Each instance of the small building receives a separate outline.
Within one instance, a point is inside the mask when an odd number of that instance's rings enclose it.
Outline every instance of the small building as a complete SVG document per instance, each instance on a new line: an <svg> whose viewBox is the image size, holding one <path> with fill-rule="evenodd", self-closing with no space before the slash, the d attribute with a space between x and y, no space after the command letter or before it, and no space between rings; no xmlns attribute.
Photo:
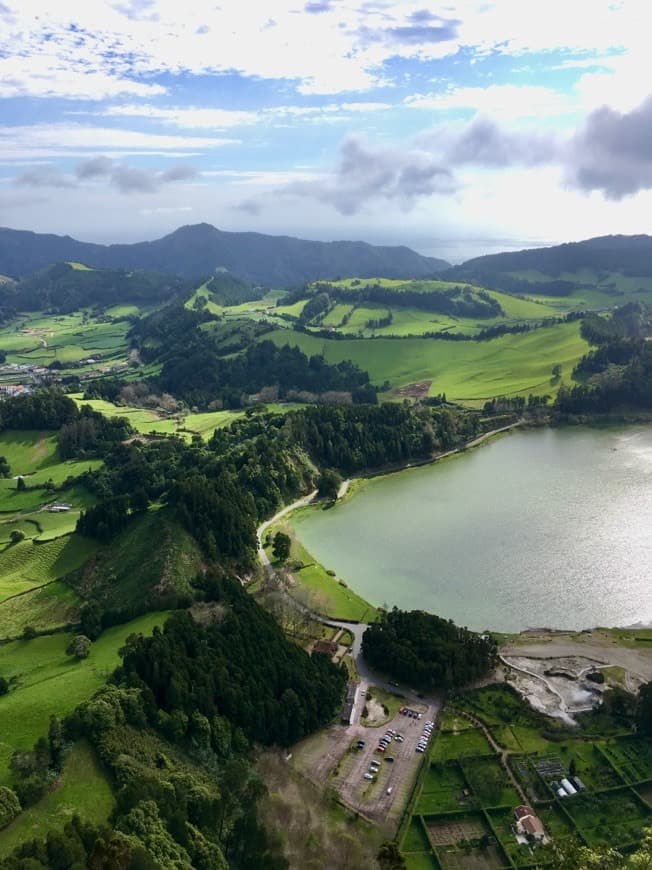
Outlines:
<svg viewBox="0 0 652 870"><path fill-rule="evenodd" d="M535 814L531 807L526 805L522 805L513 810L516 818L515 831L518 842L530 842L535 841L544 843L548 841L544 827L541 821Z"/></svg>
<svg viewBox="0 0 652 870"><path fill-rule="evenodd" d="M327 656L331 658L338 652L338 644L332 641L320 640L315 642L312 652Z"/></svg>
<svg viewBox="0 0 652 870"><path fill-rule="evenodd" d="M586 787L582 780L579 777L575 776L571 778L572 782L578 791L585 791Z"/></svg>
<svg viewBox="0 0 652 870"><path fill-rule="evenodd" d="M50 512L58 513L59 512L67 512L72 509L72 505L65 503L55 503L48 505L47 510Z"/></svg>
<svg viewBox="0 0 652 870"><path fill-rule="evenodd" d="M540 841L545 838L545 830L542 823L537 816L531 815L524 818L520 823L523 833L528 837Z"/></svg>

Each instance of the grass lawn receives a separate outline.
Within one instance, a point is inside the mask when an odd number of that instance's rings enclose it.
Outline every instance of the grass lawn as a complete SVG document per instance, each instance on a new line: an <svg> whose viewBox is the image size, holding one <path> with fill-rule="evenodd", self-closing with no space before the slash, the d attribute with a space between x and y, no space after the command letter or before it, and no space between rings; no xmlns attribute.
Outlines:
<svg viewBox="0 0 652 870"><path fill-rule="evenodd" d="M47 733L50 715L62 717L68 714L83 700L89 697L101 686L119 663L118 651L131 633L150 634L155 625L161 625L167 616L165 612L151 613L125 624L108 629L93 645L87 659L79 661L66 655L65 650L70 640L70 634L59 634L35 638L28 641L16 641L0 646L0 672L10 683L10 693L0 699L0 720L2 724L0 735L0 786L9 782L8 762L15 748L31 748L37 739Z"/></svg>
<svg viewBox="0 0 652 870"><path fill-rule="evenodd" d="M78 568L90 557L97 547L95 540L77 535L72 535L40 543L27 540L8 547L0 553L0 602L10 597L58 579Z"/></svg>
<svg viewBox="0 0 652 870"><path fill-rule="evenodd" d="M432 760L442 761L473 756L488 755L494 752L480 729L469 729L458 733L452 732L442 732L438 733L431 755Z"/></svg>
<svg viewBox="0 0 652 870"><path fill-rule="evenodd" d="M79 616L80 599L76 592L67 585L59 581L55 581L46 585L5 600L0 603L0 640L20 637L25 627L29 625L40 631L47 631L76 622Z"/></svg>
<svg viewBox="0 0 652 870"><path fill-rule="evenodd" d="M6 857L15 848L25 841L35 838L44 838L49 831L62 829L75 813L79 814L84 821L97 825L107 821L114 807L115 802L109 782L101 768L93 750L87 742L81 741L75 745L66 759L62 775L54 788L39 802L26 810L8 827L3 830L0 836L0 858Z"/></svg>
<svg viewBox="0 0 652 870"><path fill-rule="evenodd" d="M422 814L450 812L465 808L465 802L469 799L462 794L467 784L461 769L457 764L432 764L428 770L423 781L423 787L415 808L415 814Z"/></svg>
<svg viewBox="0 0 652 870"><path fill-rule="evenodd" d="M348 619L363 622L374 621L377 617L376 609L350 589L341 581L327 573L327 569L317 563L312 555L306 550L298 539L292 526L286 521L274 525L268 531L271 540L277 531L282 531L291 537L291 550L287 565L290 581L295 583L288 588L291 595L318 613L336 619ZM300 564L306 567L294 569L292 564ZM271 558L271 545L267 550Z"/></svg>
<svg viewBox="0 0 652 870"><path fill-rule="evenodd" d="M327 341L290 330L277 330L264 336L279 345L289 344L298 346L309 355L324 353L327 362L334 363L349 359L368 371L373 383L382 384L387 380L393 388L431 379L430 395L446 392L448 399L475 404L498 395L526 395L530 393L554 393L556 389L550 382L552 365L562 365L563 380L568 381L573 367L588 349L587 343L579 336L579 323L565 323L523 334L505 335L490 341L478 342L469 341L451 342L433 339L404 339L400 341L388 339Z"/></svg>

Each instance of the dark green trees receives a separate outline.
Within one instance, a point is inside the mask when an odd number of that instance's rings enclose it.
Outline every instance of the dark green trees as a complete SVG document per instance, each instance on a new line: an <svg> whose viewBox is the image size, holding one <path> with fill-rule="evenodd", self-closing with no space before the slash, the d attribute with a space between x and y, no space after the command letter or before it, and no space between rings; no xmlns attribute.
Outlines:
<svg viewBox="0 0 652 870"><path fill-rule="evenodd" d="M291 541L290 537L284 533L279 531L274 535L272 552L275 559L280 562L285 562L290 555Z"/></svg>
<svg viewBox="0 0 652 870"><path fill-rule="evenodd" d="M463 628L456 626L453 622L422 611L405 612L394 608L381 622L370 625L363 636L362 653L371 666L402 681L426 690L439 690L460 687L485 675L495 665L497 649L494 641Z"/></svg>

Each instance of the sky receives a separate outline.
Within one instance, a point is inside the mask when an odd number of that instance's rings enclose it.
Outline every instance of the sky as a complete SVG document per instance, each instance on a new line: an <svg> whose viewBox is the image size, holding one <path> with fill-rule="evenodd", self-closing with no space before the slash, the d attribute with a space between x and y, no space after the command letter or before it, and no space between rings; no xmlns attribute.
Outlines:
<svg viewBox="0 0 652 870"><path fill-rule="evenodd" d="M426 0L131 0L0 0L0 226L69 235L90 242L128 242L157 238L181 225L208 222L224 230L284 234L317 239L361 239L379 244L406 244L422 253L458 262L479 254L577 240L607 233L652 233L652 80L649 75L649 0L451 0L438 5Z"/></svg>

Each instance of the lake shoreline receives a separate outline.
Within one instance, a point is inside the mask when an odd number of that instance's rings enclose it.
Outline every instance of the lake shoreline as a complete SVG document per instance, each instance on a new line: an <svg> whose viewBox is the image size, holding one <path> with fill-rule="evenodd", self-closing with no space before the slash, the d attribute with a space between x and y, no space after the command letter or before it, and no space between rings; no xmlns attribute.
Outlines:
<svg viewBox="0 0 652 870"><path fill-rule="evenodd" d="M636 517L650 513L650 497L643 483L651 469L650 435L646 424L631 429L612 419L608 427L513 425L488 432L459 447L419 461L381 469L354 478L343 487L342 518L336 510L324 512L326 549L316 546L324 531L304 509L292 520L302 544L324 564L331 564L351 587L369 601L394 603L404 609L422 608L478 629L513 635L555 625L562 635L606 626L643 634L652 624L649 593L644 587L647 560L637 558L641 524L623 521L636 504ZM389 483L398 471L425 467L490 442L496 452L485 458L477 455L458 467L409 478L409 484ZM601 481L605 473L615 499L609 514L597 508L608 494ZM513 429L528 432L528 438L501 445L498 436ZM377 491L380 501L365 490L369 480L389 481ZM357 510L349 502L364 489L365 502ZM581 542L579 558L569 560L576 537ZM474 546L466 546L468 532ZM388 551L382 541L393 541ZM638 478L638 490L630 478Z"/></svg>

